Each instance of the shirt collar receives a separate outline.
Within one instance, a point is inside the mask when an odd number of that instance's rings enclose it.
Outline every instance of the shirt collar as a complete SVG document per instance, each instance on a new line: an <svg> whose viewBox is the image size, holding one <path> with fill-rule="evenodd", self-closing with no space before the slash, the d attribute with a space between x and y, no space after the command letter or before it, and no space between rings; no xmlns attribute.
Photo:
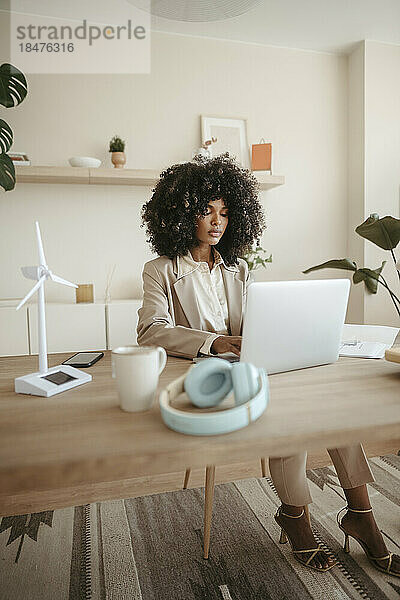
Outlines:
<svg viewBox="0 0 400 600"><path fill-rule="evenodd" d="M193 272L199 268L206 266L207 270L209 270L208 262L204 261L199 262L194 260L190 251L183 257L177 256L177 275L178 279ZM216 248L213 248L215 262L213 268L221 265L226 269L230 271L238 271L237 267L233 266L227 266L224 261L222 257Z"/></svg>

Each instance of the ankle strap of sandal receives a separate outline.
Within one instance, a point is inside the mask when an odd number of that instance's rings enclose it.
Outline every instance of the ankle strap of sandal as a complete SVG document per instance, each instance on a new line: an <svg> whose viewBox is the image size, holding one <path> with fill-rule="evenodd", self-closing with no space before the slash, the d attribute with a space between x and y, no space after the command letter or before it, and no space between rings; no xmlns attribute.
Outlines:
<svg viewBox="0 0 400 600"><path fill-rule="evenodd" d="M353 509L346 505L338 512L336 519L340 527L341 525L341 520L340 518L343 512L345 511L349 511L355 513L369 513L373 511L372 507L368 509L359 510L357 509Z"/></svg>
<svg viewBox="0 0 400 600"><path fill-rule="evenodd" d="M303 508L301 512L299 515L290 515L282 511L280 507L279 512L279 514L289 518L295 519L300 518L304 515L305 512Z"/></svg>

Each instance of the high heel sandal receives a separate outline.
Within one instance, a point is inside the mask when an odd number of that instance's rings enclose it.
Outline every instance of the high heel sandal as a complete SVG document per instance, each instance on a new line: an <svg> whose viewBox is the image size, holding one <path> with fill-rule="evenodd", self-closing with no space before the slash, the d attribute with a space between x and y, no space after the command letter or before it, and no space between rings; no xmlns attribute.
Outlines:
<svg viewBox="0 0 400 600"><path fill-rule="evenodd" d="M281 510L280 506L277 512L274 517L281 529L281 532L279 542L281 544L287 543L289 541L294 557L303 565L318 571L323 572L330 570L334 566L336 565L336 561L331 565L327 567L318 567L314 565L310 564L318 552L324 551L319 544L317 548L298 550L294 549L290 538L279 519L281 515L286 517L295 519L300 518L305 514L304 508L298 516L296 516L285 513ZM302 558L305 553L310 553L310 557L304 556L304 561Z"/></svg>
<svg viewBox="0 0 400 600"><path fill-rule="evenodd" d="M368 547L364 541L352 534L347 533L342 524L342 520L339 520L341 513L345 510L355 513L368 513L372 512L372 508L361 510L352 509L347 505L341 509L337 515L337 522L339 527L343 532L345 536L344 545L344 550L346 553L350 553L350 549L349 538L351 537L359 543L371 564L378 570L384 573L399 577L400 577L400 573L394 572L390 570L391 568L393 557L393 553L391 552L384 556L380 557L375 557L371 555ZM387 561L387 566L385 567L378 563L377 561Z"/></svg>

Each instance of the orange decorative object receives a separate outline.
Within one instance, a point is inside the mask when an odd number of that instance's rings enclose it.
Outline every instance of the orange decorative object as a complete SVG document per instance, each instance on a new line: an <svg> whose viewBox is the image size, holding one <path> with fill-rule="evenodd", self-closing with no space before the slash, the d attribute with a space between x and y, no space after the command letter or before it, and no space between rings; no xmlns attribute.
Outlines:
<svg viewBox="0 0 400 600"><path fill-rule="evenodd" d="M271 166L272 152L272 143L261 143L257 144L252 144L252 158L251 167L253 171L268 171L272 172Z"/></svg>

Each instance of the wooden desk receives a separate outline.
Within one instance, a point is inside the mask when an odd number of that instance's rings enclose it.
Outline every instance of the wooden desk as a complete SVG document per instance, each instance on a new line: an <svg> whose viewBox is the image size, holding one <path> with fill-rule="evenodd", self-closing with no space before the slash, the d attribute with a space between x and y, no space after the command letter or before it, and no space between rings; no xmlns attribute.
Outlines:
<svg viewBox="0 0 400 600"><path fill-rule="evenodd" d="M92 368L93 382L48 399L34 396L16 395L13 391L13 377L34 371L37 365L37 356L0 358L0 495L6 495L67 487L92 482L104 482L166 473L210 465L237 463L273 455L287 455L302 449L312 450L327 447L338 447L360 441L394 439L400 438L400 369L397 364L384 361L342 358L335 364L269 376L271 399L266 412L252 425L234 433L210 437L192 437L176 433L166 428L161 419L157 402L152 410L145 413L125 413L119 409L115 381L111 379L110 351ZM160 388L187 370L192 363L187 360L170 357L160 380ZM50 355L49 365L59 364L67 355Z"/></svg>

